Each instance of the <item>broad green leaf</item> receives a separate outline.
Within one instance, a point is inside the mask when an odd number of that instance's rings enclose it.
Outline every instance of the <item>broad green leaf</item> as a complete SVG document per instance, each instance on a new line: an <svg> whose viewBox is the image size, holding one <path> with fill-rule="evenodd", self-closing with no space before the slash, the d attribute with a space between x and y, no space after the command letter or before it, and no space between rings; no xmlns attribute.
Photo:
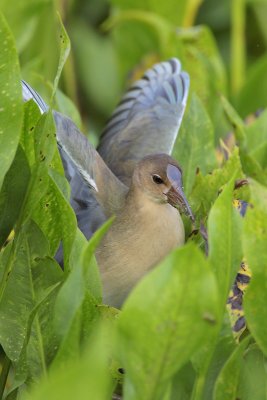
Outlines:
<svg viewBox="0 0 267 400"><path fill-rule="evenodd" d="M86 400L90 399L105 400L111 398L113 386L109 367L113 336L111 331L106 329L110 328L102 324L99 329L95 329L93 336L84 349L79 359L70 360L60 367L51 370L46 379L44 378L33 388L32 392L26 394L21 398L24 400L54 400L62 399L67 400L72 400L76 398L80 400Z"/></svg>
<svg viewBox="0 0 267 400"><path fill-rule="evenodd" d="M47 269L45 274L44 267L40 268L40 260L49 255L49 251L48 244L44 236L36 224L32 222L23 227L12 244L8 246L1 255L1 267L6 269L8 273L1 283L0 316L0 340L1 344L9 358L16 363L19 359L27 333L27 325L31 312L38 303L38 296L43 297L41 289L44 290L49 286L57 282L54 275Z"/></svg>
<svg viewBox="0 0 267 400"><path fill-rule="evenodd" d="M194 182L197 168L204 174L206 174L212 170L216 163L215 158L214 143L213 128L210 120L202 104L197 95L193 93L176 142L173 153L174 158L176 158L182 167L183 173L183 183L187 194L191 193Z"/></svg>
<svg viewBox="0 0 267 400"><path fill-rule="evenodd" d="M0 247L2 246L15 224L20 213L27 190L30 178L30 169L24 152L19 145L14 159L5 177L0 195Z"/></svg>
<svg viewBox="0 0 267 400"><path fill-rule="evenodd" d="M171 377L186 363L198 348L208 341L210 336L217 328L217 309L216 282L207 262L199 250L192 243L173 252L156 268L143 279L135 288L124 305L118 321L118 349L122 364L126 370L125 393L125 399L161 399L170 382Z"/></svg>
<svg viewBox="0 0 267 400"><path fill-rule="evenodd" d="M191 195L189 199L190 204L198 220L206 217L212 205L217 198L218 194L221 188L232 178L234 171L236 175L236 179L242 179L244 176L241 165L239 156L239 152L238 148L235 148L232 153L222 167L217 169L213 170L211 174L204 176L200 173L196 175L196 181Z"/></svg>
<svg viewBox="0 0 267 400"><path fill-rule="evenodd" d="M104 223L94 234L90 240L82 253L82 260L87 288L88 288L98 302L100 302L102 295L102 288L100 275L98 266L95 259L94 254L95 250L97 247L103 236L109 228L114 221L114 217L112 217Z"/></svg>
<svg viewBox="0 0 267 400"><path fill-rule="evenodd" d="M77 227L77 221L73 210L56 184L54 180L49 175L48 180L48 185L46 190L36 206L34 211L32 217L45 234L50 243L51 253L55 254L58 248L60 240L63 239L64 268L68 270L68 262Z"/></svg>
<svg viewBox="0 0 267 400"><path fill-rule="evenodd" d="M16 387L22 384L30 384L38 380L42 374L46 375L48 369L57 351L59 341L54 329L52 316L53 314L55 301L59 285L63 277L63 273L58 264L52 259L46 258L40 260L33 271L34 279L34 290L36 297L36 304L29 315L24 343L19 360L13 364L15 371L14 380L12 383L12 388Z"/></svg>
<svg viewBox="0 0 267 400"><path fill-rule="evenodd" d="M55 130L55 126L52 113L53 112L49 111L41 116L38 122L34 132L34 136L35 140L34 139L35 149L35 159L41 163L48 165L52 161L56 148Z"/></svg>
<svg viewBox="0 0 267 400"><path fill-rule="evenodd" d="M251 201L253 208L248 208L244 221L243 244L245 258L252 272L252 277L244 299L244 304L245 316L247 321L248 327L262 351L267 355L267 326L265 322L267 317L266 303L267 283L267 252L266 248L267 232L267 189L254 181L250 181Z"/></svg>
<svg viewBox="0 0 267 400"><path fill-rule="evenodd" d="M196 372L196 378L194 384L193 393L190 400L211 400L214 386L217 377L223 365L236 346L232 333L229 321L225 318L222 323L218 324L216 330L205 345L200 347L198 351L192 356L192 363ZM221 319L221 314L218 318Z"/></svg>
<svg viewBox="0 0 267 400"><path fill-rule="evenodd" d="M33 162L32 169L32 177L23 214L24 219L31 216L41 228L49 240L50 244L51 253L54 254L58 248L60 240L63 239L63 243L66 271L68 268L68 260L75 234L75 230L77 225L74 213L65 197L69 191L66 187L65 179L61 176L62 170L61 162L58 158L57 147L55 137L55 128L52 113L43 114L36 125L36 120L31 120L31 109L29 109L29 117L25 126L22 138L28 137L27 141L23 139L24 146L27 148ZM34 129L27 129L33 124ZM59 189L57 184L62 188L62 193ZM29 137L30 135L34 135L30 141ZM57 170L51 170L52 166ZM33 152L33 144L34 146L34 155Z"/></svg>
<svg viewBox="0 0 267 400"><path fill-rule="evenodd" d="M96 304L95 300L87 289L84 294L83 299L78 308L76 308L75 313L71 320L71 324L68 329L62 337L62 341L59 347L59 349L52 363L52 369L56 369L59 367L64 367L64 364L70 360L79 359L81 350L88 341L94 330L101 320L110 324L110 330L116 322L119 311L111 307ZM117 370L119 367L118 363L114 360L112 360L111 371L114 378L118 379L118 374Z"/></svg>
<svg viewBox="0 0 267 400"><path fill-rule="evenodd" d="M248 145L247 140L244 123L243 122L237 113L231 105L226 98L222 97L222 103L226 114L228 118L234 129L234 133L236 138L236 140L240 147L240 157L243 169L247 176L251 177L266 185L267 185L267 176L262 169L260 164L257 159L250 154L250 149Z"/></svg>
<svg viewBox="0 0 267 400"><path fill-rule="evenodd" d="M195 372L193 367L191 363L189 362L180 369L174 376L172 380L171 396L170 397L171 400L190 400L191 398L194 383L195 377Z"/></svg>
<svg viewBox="0 0 267 400"><path fill-rule="evenodd" d="M77 313L80 313L86 299L90 298L91 306L89 312L87 308L87 318L90 318L89 314L95 315L95 308L97 304L101 299L101 286L99 272L93 257L95 249L102 237L114 219L110 219L95 233L88 243L77 235L74 244L71 257L73 264L70 272L61 288L57 299L55 313L55 324L57 328L57 331L62 337L68 333L75 318Z"/></svg>
<svg viewBox="0 0 267 400"><path fill-rule="evenodd" d="M70 272L60 290L57 298L55 310L55 324L58 334L62 337L67 334L71 326L76 314L79 310L83 302L86 290L85 285L84 279L83 270L78 259L76 265Z"/></svg>
<svg viewBox="0 0 267 400"><path fill-rule="evenodd" d="M242 259L242 224L241 226L242 220L240 214L234 209L232 204L233 196L233 186L234 180L233 177L225 187L215 202L210 212L208 219L209 256L210 262L217 279L221 307L224 310L228 294L241 263Z"/></svg>
<svg viewBox="0 0 267 400"><path fill-rule="evenodd" d="M250 337L248 337L240 343L230 356L226 363L224 365L218 377L214 388L213 399L216 400L235 400L237 397L239 377L240 373L242 358L248 344Z"/></svg>
<svg viewBox="0 0 267 400"><path fill-rule="evenodd" d="M82 316L82 303L81 306L77 309L75 314L71 320L69 328L64 335L58 335L62 337L61 338L60 344L57 352L53 360L51 367L51 372L55 370L64 366L64 364L70 360L77 360L79 359L81 343ZM56 328L57 331L57 325Z"/></svg>
<svg viewBox="0 0 267 400"><path fill-rule="evenodd" d="M238 392L237 397L243 400L265 400L267 391L267 382L266 361L266 357L255 344L251 344L245 353L241 364L241 368L239 382L239 388Z"/></svg>
<svg viewBox="0 0 267 400"><path fill-rule="evenodd" d="M33 168L35 161L35 138L34 136L35 132L35 128L41 116L40 111L36 103L32 99L24 104L24 122L22 131L20 139L20 143L28 159L28 162L31 168Z"/></svg>
<svg viewBox="0 0 267 400"><path fill-rule="evenodd" d="M0 116L0 158L1 162L0 181L0 189L4 178L14 158L19 140L20 133L22 125L23 114L22 93L21 87L19 65L13 36L2 14L0 12L0 41L1 45L0 60L0 79L1 93Z"/></svg>
<svg viewBox="0 0 267 400"><path fill-rule="evenodd" d="M39 119L35 128L34 129L34 157L35 161L32 167L31 181L28 190L27 197L23 211L23 219L31 218L30 217L37 206L39 201L46 191L49 182L48 175L47 164L51 162L56 149L56 145L53 130L54 124L50 113L48 114L43 114L41 118ZM23 132L26 134L27 130Z"/></svg>

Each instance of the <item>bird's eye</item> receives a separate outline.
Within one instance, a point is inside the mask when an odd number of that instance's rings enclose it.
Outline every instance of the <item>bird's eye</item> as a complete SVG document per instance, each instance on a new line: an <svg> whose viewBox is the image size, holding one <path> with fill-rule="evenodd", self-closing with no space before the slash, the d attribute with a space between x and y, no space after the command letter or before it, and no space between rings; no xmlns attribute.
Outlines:
<svg viewBox="0 0 267 400"><path fill-rule="evenodd" d="M163 180L159 175L155 174L152 176L153 181L157 184L163 184L164 182Z"/></svg>

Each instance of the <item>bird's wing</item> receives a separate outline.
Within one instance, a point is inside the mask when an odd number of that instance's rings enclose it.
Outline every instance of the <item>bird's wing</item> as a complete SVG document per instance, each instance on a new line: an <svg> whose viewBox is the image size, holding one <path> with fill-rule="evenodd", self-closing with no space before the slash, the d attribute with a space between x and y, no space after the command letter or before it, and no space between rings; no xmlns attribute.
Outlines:
<svg viewBox="0 0 267 400"><path fill-rule="evenodd" d="M135 166L138 161L148 154L163 153L171 154L175 142L185 109L190 84L189 75L185 72L181 71L181 65L178 59L173 58L168 61L159 63L145 73L143 78L134 83L124 96L118 106L113 113L103 132L98 150L103 159L116 176L128 186Z"/></svg>
<svg viewBox="0 0 267 400"><path fill-rule="evenodd" d="M110 216L120 209L124 201L125 195L128 189L110 170L94 148L83 134L79 130L71 119L54 110L54 117L56 125L57 139L60 148L66 175L71 184L72 194L72 202L76 201L76 215L82 212L80 208L84 207L87 200L85 197L89 187L94 196L102 207L106 217ZM26 83L23 80L22 87L24 101L32 99L36 102L42 113L47 112L48 107L41 97ZM77 170L84 180L77 178Z"/></svg>

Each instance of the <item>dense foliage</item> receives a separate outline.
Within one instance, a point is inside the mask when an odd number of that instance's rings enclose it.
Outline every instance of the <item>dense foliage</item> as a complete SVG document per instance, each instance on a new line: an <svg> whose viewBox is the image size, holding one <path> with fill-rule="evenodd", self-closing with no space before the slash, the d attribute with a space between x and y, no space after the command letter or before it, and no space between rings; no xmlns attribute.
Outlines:
<svg viewBox="0 0 267 400"><path fill-rule="evenodd" d="M117 0L64 1L48 0L0 0L0 95L0 334L1 356L0 397L9 400L103 399L120 398L122 391L124 400L221 400L262 400L266 398L267 314L267 134L267 57L265 53L267 42L267 2L263 0L222 0L219 4L210 0L167 0L163 1ZM69 204L69 190L57 148L52 112L41 116L34 102L22 103L20 77L39 90L50 105L69 115L93 142L97 142L101 128L127 85L142 74L152 63L177 56L191 79L190 97L173 155L183 167L185 191L196 217L195 227L185 218L187 244L172 253L136 286L121 311L101 304L101 284L93 252L111 220L88 242L77 228L75 215ZM242 262L253 275L244 296L244 309L247 329L233 332L233 310L226 303ZM62 240L64 255L64 272L53 258ZM235 206L235 198L249 203L244 218ZM70 42L56 11L57 9L70 36L73 49L63 70L70 48ZM243 311L238 309L236 319L243 317ZM244 288L239 290L242 302Z"/></svg>

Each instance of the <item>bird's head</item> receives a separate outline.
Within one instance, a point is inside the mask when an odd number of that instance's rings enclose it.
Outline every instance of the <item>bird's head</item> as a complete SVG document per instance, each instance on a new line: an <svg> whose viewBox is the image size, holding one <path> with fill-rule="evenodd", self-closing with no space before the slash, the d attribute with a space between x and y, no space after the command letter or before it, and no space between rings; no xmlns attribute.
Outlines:
<svg viewBox="0 0 267 400"><path fill-rule="evenodd" d="M178 209L180 213L184 213L189 216L192 221L194 221L194 217L183 190L182 181L182 170L175 160L167 154L158 154L154 155L150 155L145 157L136 165L133 176L133 185L138 187L142 191L153 201L159 203L168 203L172 206Z"/></svg>

